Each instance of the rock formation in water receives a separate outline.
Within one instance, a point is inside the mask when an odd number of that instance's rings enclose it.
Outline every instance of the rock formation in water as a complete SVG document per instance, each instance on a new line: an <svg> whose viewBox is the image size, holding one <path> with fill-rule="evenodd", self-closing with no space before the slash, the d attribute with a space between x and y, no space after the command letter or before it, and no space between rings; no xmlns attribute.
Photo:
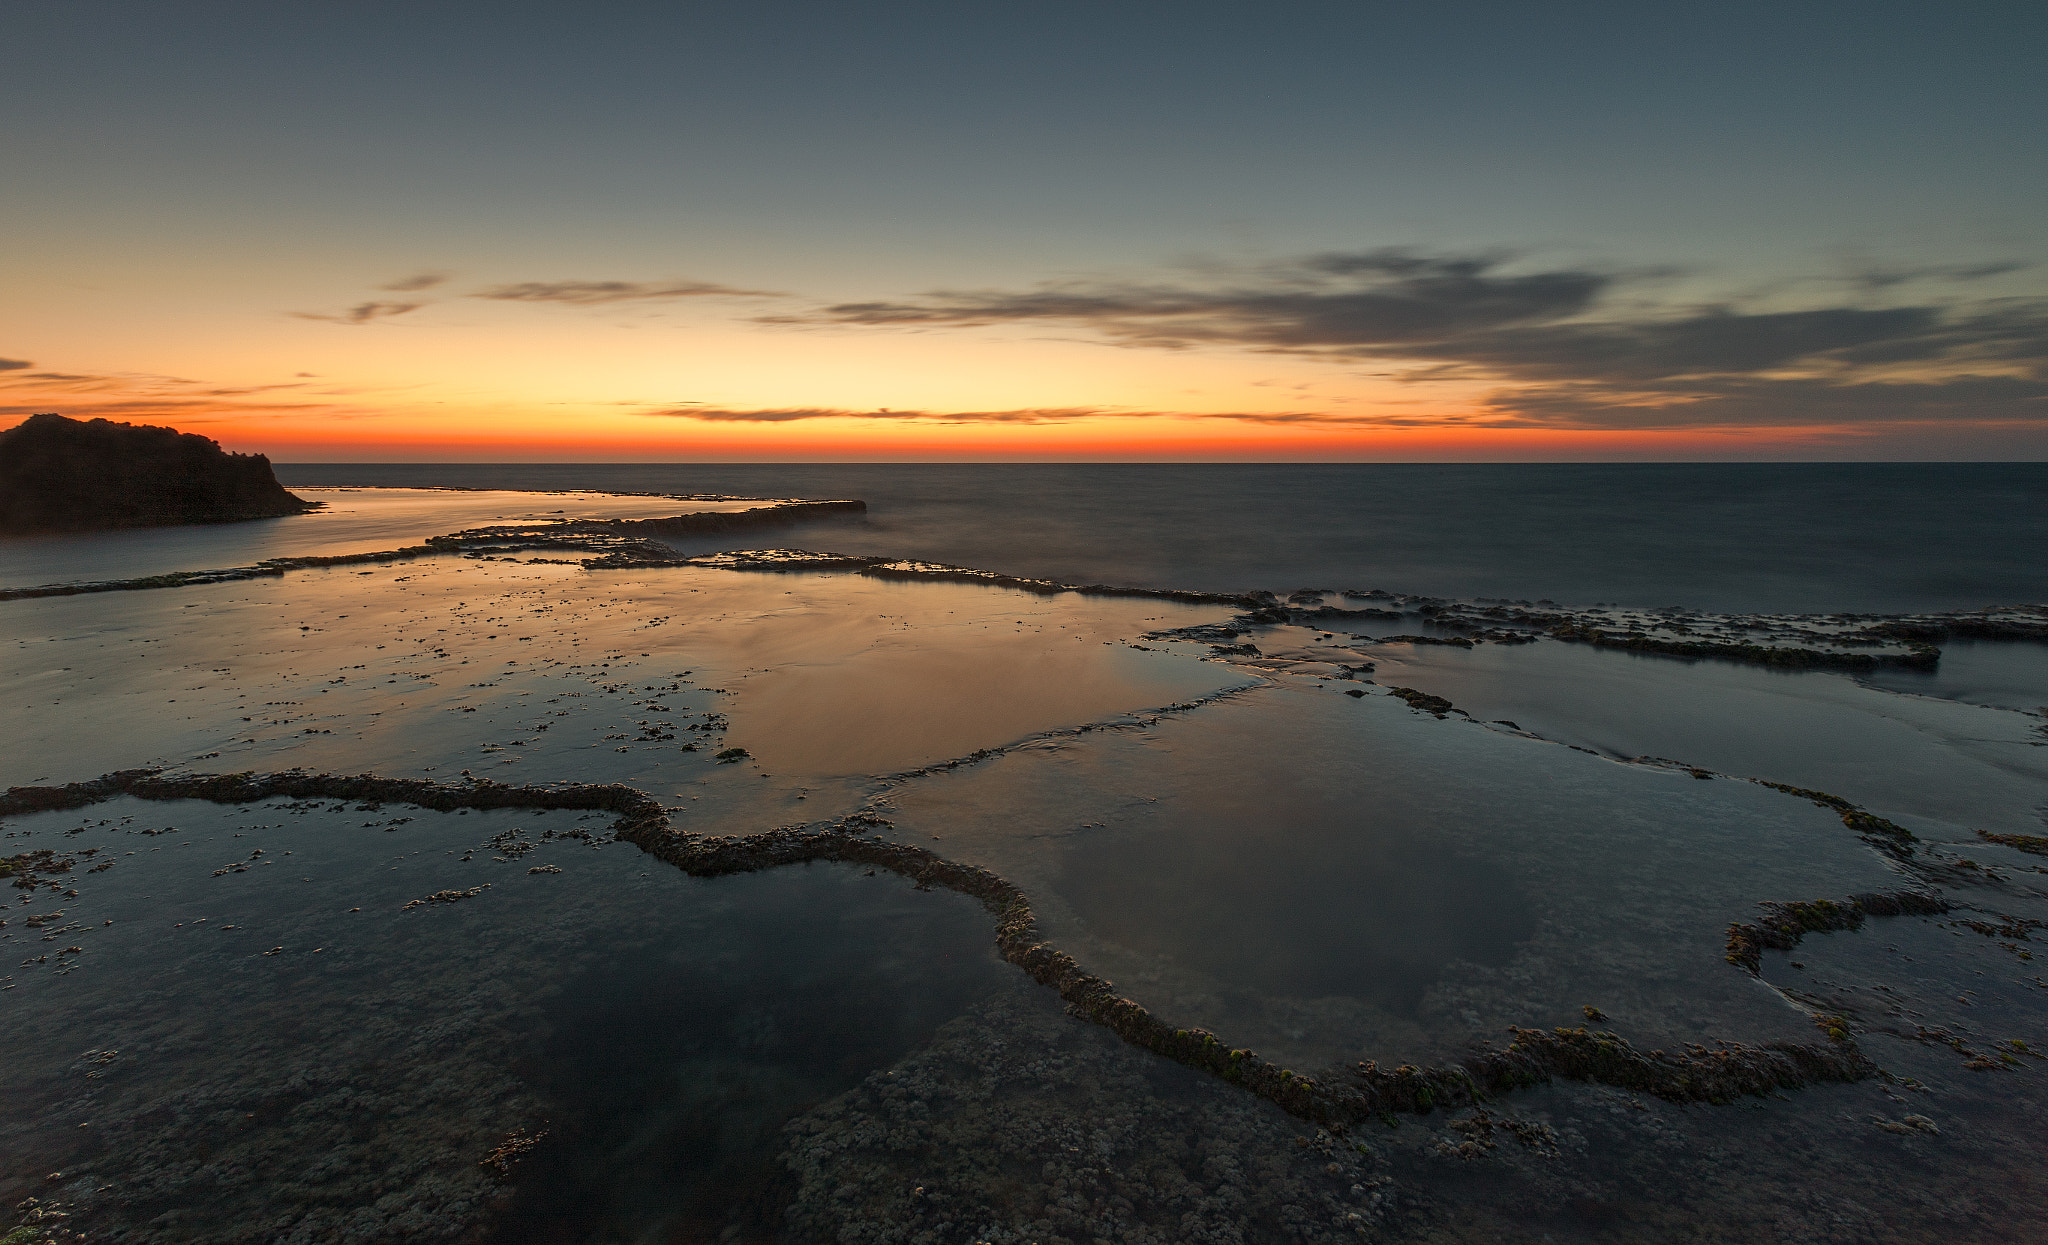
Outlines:
<svg viewBox="0 0 2048 1245"><path fill-rule="evenodd" d="M166 427L117 423L102 419L80 421L45 412L0 434L0 533L22 534L232 521L303 513L317 506L289 493L278 483L266 456L226 452L212 439Z"/></svg>

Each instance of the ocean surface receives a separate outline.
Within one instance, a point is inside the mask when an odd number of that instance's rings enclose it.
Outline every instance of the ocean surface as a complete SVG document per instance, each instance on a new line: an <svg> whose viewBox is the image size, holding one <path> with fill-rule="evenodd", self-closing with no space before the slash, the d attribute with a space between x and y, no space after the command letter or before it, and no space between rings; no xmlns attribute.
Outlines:
<svg viewBox="0 0 2048 1245"><path fill-rule="evenodd" d="M1513 465L282 464L276 470L286 486L351 485L648 491L865 499L867 518L706 542L706 548L788 544L845 553L910 557L1064 581L1220 591L1371 588L1444 596L1486 596L1742 612L1907 612L2048 601L2048 464L1615 464Z"/></svg>

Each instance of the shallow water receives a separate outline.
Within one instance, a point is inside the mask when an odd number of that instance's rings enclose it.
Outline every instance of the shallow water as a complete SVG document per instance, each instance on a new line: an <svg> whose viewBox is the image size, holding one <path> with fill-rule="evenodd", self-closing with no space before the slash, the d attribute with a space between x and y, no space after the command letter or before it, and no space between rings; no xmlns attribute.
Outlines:
<svg viewBox="0 0 2048 1245"><path fill-rule="evenodd" d="M491 1239L508 1242L587 1241L595 1234L630 1239L775 1239L792 1181L777 1168L784 1124L924 1045L937 1027L992 990L1000 973L978 912L965 902L927 902L898 880L859 879L843 868L720 880L729 895L717 929L611 951L565 983L543 1009L540 1031L547 1035L520 1068L548 1107L548 1135L534 1151Z"/></svg>
<svg viewBox="0 0 2048 1245"><path fill-rule="evenodd" d="M1135 963L1148 959L1214 980L1220 994L1354 998L1407 1016L1416 1013L1427 990L1456 963L1500 967L1536 930L1537 910L1506 867L1417 833L1417 810L1389 808L1371 792L1305 785L1301 768L1277 765L1262 749L1233 749L1239 770L1210 785L1186 770L1160 774L1175 793L1142 811L1130 810L1106 825L1073 836L1046 888L1071 908L1076 929L1122 950ZM1319 755L1298 758L1310 768L1328 759Z"/></svg>
<svg viewBox="0 0 2048 1245"><path fill-rule="evenodd" d="M961 584L889 581L843 574L748 574L698 568L592 573L573 566L501 563L448 557L375 569L317 568L274 579L9 602L14 639L0 685L21 711L7 760L12 782L58 781L146 764L268 770L292 763L339 771L630 782L671 795L719 796L743 773L787 801L820 781L915 768L1076 722L1163 706L1251 681L1238 670L1111 642L1151 627L1218 617L1216 608L1114 598L1046 597ZM712 752L742 746L756 758L743 765L715 765Z"/></svg>
<svg viewBox="0 0 2048 1245"><path fill-rule="evenodd" d="M1889 691L1957 700L1970 703L2048 715L2048 645L1961 640L1943 644L1941 662L1932 670L1886 667L1858 677L1861 682Z"/></svg>
<svg viewBox="0 0 2048 1245"><path fill-rule="evenodd" d="M1526 646L1461 648L1391 644L1371 647L1378 682L1439 694L1482 721L1507 721L1542 736L1619 758L1662 757L1727 773L1819 789L1880 809L1924 834L1968 840L1977 830L2041 834L2044 791L2048 791L2048 740L2042 718L2009 710L1875 690L1904 682L1889 674L1878 680L1821 671L1792 673L1716 661L1687 662L1545 641ZM1986 686L1979 674L1962 676L1971 686ZM2033 651L2034 644L1998 647Z"/></svg>
<svg viewBox="0 0 2048 1245"><path fill-rule="evenodd" d="M73 1196L131 1239L314 1240L355 1218L380 1235L457 1229L504 1191L476 1159L513 1132L547 1133L520 1194L500 1215L506 1239L549 1239L550 1225L573 1210L583 1239L677 1231L702 1235L780 1215L774 1183L765 1183L783 1122L908 1051L994 984L998 970L977 905L842 868L805 868L704 882L656 865L629 844L603 845L606 817L556 810L444 814L408 806L277 800L239 806L120 799L83 810L9 819L10 848L98 849L111 870L73 873L74 894L37 895L5 910L11 926L57 905L56 941L12 940L44 955L6 978L7 1156L91 1185ZM458 901L416 904L424 895L489 886ZM295 1181L258 1176L299 1169Z"/></svg>
<svg viewBox="0 0 2048 1245"><path fill-rule="evenodd" d="M1310 683L1250 693L1147 729L1051 741L893 794L885 808L901 834L943 833L948 854L992 867L1031 892L1050 935L1171 1023L1202 1026L1310 1071L1360 1060L1439 1062L1502 1036L1507 1026L1582 1023L1584 1004L1601 1007L1623 1034L1649 1047L1707 1038L1804 1040L1810 1021L1722 961L1721 931L1752 916L1756 901L1895 889L1904 881L1884 859L1811 804L1747 783L1696 780L1684 771L1624 765L1454 719L1437 720L1385 695L1356 699Z"/></svg>
<svg viewBox="0 0 2048 1245"><path fill-rule="evenodd" d="M365 489L296 486L296 493L306 501L322 503L322 509L305 514L233 523L137 529L102 533L0 537L0 586L15 587L226 568L281 557L367 553L416 545L429 537L506 522L541 522L572 518L633 519L670 516L683 512L732 512L762 504L753 500L638 497L583 491L539 493L501 490Z"/></svg>
<svg viewBox="0 0 2048 1245"><path fill-rule="evenodd" d="M745 1240L1228 1241L1644 1239L2029 1240L2040 1234L2039 1073L2048 1008L2031 950L2048 915L2048 862L1974 831L2038 832L2048 790L2038 718L1999 705L2031 685L2007 646L1972 648L1922 696L1827 673L1784 674L1543 644L1462 648L1354 643L1289 626L1261 629L1255 658L1144 635L1228 619L1234 608L822 572L766 573L693 566L596 571L565 563L450 556L192 587L8 602L0 785L74 780L146 763L201 772L311 770L534 784L623 782L661 799L681 832L749 837L789 824L892 839L995 870L1030 898L1041 935L1172 1025L1200 1025L1297 1068L1458 1058L1520 1026L1607 1026L1642 1049L1714 1041L1818 1043L1833 1016L1898 1080L1815 1085L1733 1106L1677 1106L1604 1085L1563 1083L1336 1139L1233 1086L1122 1043L993 955L993 916L965 897L857 866L810 865L705 881L608 837L609 815L274 800L242 806L128 800L6 820L6 850L68 849L78 864L1 912L0 941L26 958L0 984L0 1058L12 1111L0 1125L0 1193L58 1198L106 1240ZM1765 953L1759 977L1724 961L1724 931L1778 901L1935 889L1963 907L1942 917L1890 917ZM1870 847L1833 811L1738 776L1825 788L1926 835L1903 862ZM1480 721L1410 709L1386 685L1442 693ZM158 534L191 567L213 528ZM478 1161L547 1129L502 1172Z"/></svg>

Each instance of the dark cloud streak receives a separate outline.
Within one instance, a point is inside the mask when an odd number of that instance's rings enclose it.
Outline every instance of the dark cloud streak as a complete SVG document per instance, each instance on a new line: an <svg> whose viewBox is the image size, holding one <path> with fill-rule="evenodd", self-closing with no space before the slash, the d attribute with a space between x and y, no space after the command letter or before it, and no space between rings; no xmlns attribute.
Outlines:
<svg viewBox="0 0 2048 1245"><path fill-rule="evenodd" d="M1512 378L1636 381L1686 376L1754 373L1837 352L1926 339L1939 320L1936 310L1924 306L1878 310L1839 308L1783 313L1745 314L1716 309L1674 320L1572 324L1505 329L1431 343L1432 357L1485 366Z"/></svg>
<svg viewBox="0 0 2048 1245"><path fill-rule="evenodd" d="M499 301L549 303L589 306L634 301L649 301L701 297L780 297L776 292L745 289L715 283L690 280L661 282L587 281L525 282L495 286L474 293L471 297Z"/></svg>
<svg viewBox="0 0 2048 1245"><path fill-rule="evenodd" d="M380 285L379 289L391 292L417 292L443 284L451 278L452 274L444 272L429 271L419 273Z"/></svg>
<svg viewBox="0 0 2048 1245"><path fill-rule="evenodd" d="M1611 295L1653 273L1573 267L1517 273L1512 254L1431 255L1384 250L1324 253L1254 268L1211 268L1205 281L1176 284L1071 280L1020 291L938 291L910 301L841 303L763 323L915 328L959 328L1062 323L1081 325L1120 347L1169 349L1219 345L1340 362L1402 365L1404 381L1494 382L1500 386L1481 421L1590 427L1930 420L2048 421L2048 298L1928 299L1906 306L1834 306L1757 310L1732 306L1618 305ZM1869 295L1923 278L1967 282L2023 271L2017 261L1865 273L1850 279Z"/></svg>
<svg viewBox="0 0 2048 1245"><path fill-rule="evenodd" d="M1324 254L1249 275L1255 279L1213 291L1156 285L1103 286L1075 283L1022 292L938 292L919 302L869 302L832 305L808 316L774 318L771 322L814 322L868 325L980 326L1029 321L1080 321L1125 344L1158 347L1227 344L1342 354L1424 343L1513 324L1551 321L1584 313L1613 282L1612 274L1573 270L1498 276L1499 257L1419 257L1406 252L1381 251L1355 254Z"/></svg>
<svg viewBox="0 0 2048 1245"><path fill-rule="evenodd" d="M1066 422L1117 413L1098 408L1053 408L968 412L941 412L918 410L831 408L778 408L756 409L684 406L640 412L648 416L679 418L708 422L781 423L826 418L846 418L877 421L903 421L941 423L1001 423L1024 424Z"/></svg>
<svg viewBox="0 0 2048 1245"><path fill-rule="evenodd" d="M1384 417L1337 415L1318 412L1199 412L1119 409L1090 407L1036 408L990 411L949 411L804 407L755 409L691 406L641 411L645 416L686 419L719 423L783 423L827 418L943 424L1056 424L1106 418L1213 420L1275 424L1383 425L1392 422Z"/></svg>
<svg viewBox="0 0 2048 1245"><path fill-rule="evenodd" d="M1995 261L1971 265L1942 265L1907 268L1868 267L1854 273L1849 279L1852 284L1869 291L1878 291L1917 281L1938 280L1965 282L1981 280L2027 270L2032 264L2022 261Z"/></svg>
<svg viewBox="0 0 2048 1245"><path fill-rule="evenodd" d="M370 301L358 305L338 314L329 314L298 312L286 313L296 318L350 325L362 325L412 312L428 304L417 302L388 302Z"/></svg>
<svg viewBox="0 0 2048 1245"><path fill-rule="evenodd" d="M2048 381L2006 376L1963 376L1934 381L1837 383L1825 380L1738 378L1617 395L1589 385L1523 389L1497 397L1496 425L1566 427L1612 430L1726 426L1925 423L2048 423Z"/></svg>

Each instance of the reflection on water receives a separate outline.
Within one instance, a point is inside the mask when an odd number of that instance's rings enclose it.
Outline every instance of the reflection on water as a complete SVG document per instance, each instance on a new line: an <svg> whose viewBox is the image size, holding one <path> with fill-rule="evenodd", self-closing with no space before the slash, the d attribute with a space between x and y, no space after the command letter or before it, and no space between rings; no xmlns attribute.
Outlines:
<svg viewBox="0 0 2048 1245"><path fill-rule="evenodd" d="M1884 690L1951 699L1969 703L2023 711L2048 716L2048 644L1953 640L1942 643L1942 658L1933 670L1887 666L1858 676L1859 681Z"/></svg>
<svg viewBox="0 0 2048 1245"><path fill-rule="evenodd" d="M247 565L270 558L374 552L419 544L429 537L502 522L541 521L578 517L626 519L670 516L684 512L744 510L760 503L747 500L680 501L665 497L635 497L586 492L537 493L500 490L295 488L296 495L324 506L307 514L232 523L133 529L112 532L0 538L0 586L15 587L89 580L116 579Z"/></svg>
<svg viewBox="0 0 2048 1245"><path fill-rule="evenodd" d="M1110 643L1153 626L1214 619L1220 609L1114 598L1044 597L965 584L898 582L847 574L756 574L691 567L629 573L436 557L394 568L309 570L275 579L6 603L20 645L9 651L0 690L20 710L4 761L10 782L59 781L148 763L262 771L296 764L344 772L489 774L504 781L622 781L741 812L747 832L785 814L830 815L796 798L821 781L922 766L1079 722L1153 708L1251 681L1228 666ZM744 747L754 759L740 766L713 762L726 747Z"/></svg>
<svg viewBox="0 0 2048 1245"><path fill-rule="evenodd" d="M1533 907L1504 868L1493 862L1459 854L1377 801L1340 802L1303 794L1286 777L1253 772L1199 802L1177 801L1160 814L1126 816L1116 827L1073 839L1054 885L1095 936L1115 941L1138 955L1170 960L1244 989L1303 997L1350 996L1412 1015L1426 991L1453 961L1499 966L1534 928Z"/></svg>
<svg viewBox="0 0 2048 1245"><path fill-rule="evenodd" d="M1905 879L1826 811L1748 782L1700 781L1684 771L1628 765L1462 721L1419 714L1388 694L1356 698L1305 683L1248 693L1136 733L1091 733L1026 749L893 792L885 810L911 842L939 835L946 854L996 869L1030 894L1046 935L1172 1025L1199 1025L1299 1069L1364 1060L1438 1062L1458 1059L1473 1041L1498 1046L1508 1026L1578 1024L1591 1003L1645 1050L1713 1037L1749 1042L1809 1039L1809 1017L1723 961L1727 925L1755 918L1758 900L1896 889Z"/></svg>
<svg viewBox="0 0 2048 1245"><path fill-rule="evenodd" d="M890 581L836 574L768 577L767 584L742 591L761 606L697 624L690 660L731 672L720 681L733 690L731 732L770 772L818 775L897 772L1006 744L1038 732L1203 697L1255 679L1226 666L1130 647L1121 641L1166 617L1213 619L1216 608L1029 593L952 584Z"/></svg>
<svg viewBox="0 0 2048 1245"><path fill-rule="evenodd" d="M1826 672L1792 673L1715 661L1686 662L1545 641L1525 646L1482 645L1472 649L1387 644L1373 648L1379 682L1439 694L1482 721L1506 720L1551 739L1619 757L1658 756L1741 776L1765 778L1831 792L1905 820L1921 833L1969 839L1975 829L2039 834L2039 808L2048 779L2048 747L2041 747L2040 719L1943 700L1898 696L1863 685L1876 679ZM2000 645L1991 648L2048 653L2048 646ZM1883 684L1897 687L1903 677L1887 673ZM2025 669L2018 659L1997 668Z"/></svg>

